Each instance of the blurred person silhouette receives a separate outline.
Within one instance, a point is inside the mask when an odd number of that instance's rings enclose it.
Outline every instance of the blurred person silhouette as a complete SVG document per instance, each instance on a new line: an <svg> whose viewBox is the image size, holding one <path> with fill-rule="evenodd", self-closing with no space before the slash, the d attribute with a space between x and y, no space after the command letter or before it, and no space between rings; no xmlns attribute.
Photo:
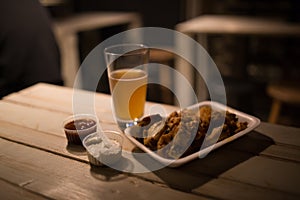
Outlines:
<svg viewBox="0 0 300 200"><path fill-rule="evenodd" d="M0 3L0 98L10 93L18 91L39 82L43 82L61 85L63 84L60 66L60 53L52 30L50 17L49 17L46 9L42 6L38 0L1 0Z"/></svg>

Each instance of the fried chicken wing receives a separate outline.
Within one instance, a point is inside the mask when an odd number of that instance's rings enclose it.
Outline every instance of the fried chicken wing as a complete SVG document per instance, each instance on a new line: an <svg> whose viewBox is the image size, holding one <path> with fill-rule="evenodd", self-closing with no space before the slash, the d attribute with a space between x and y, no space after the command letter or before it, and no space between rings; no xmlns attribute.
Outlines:
<svg viewBox="0 0 300 200"><path fill-rule="evenodd" d="M215 110L210 106L203 106L197 109L185 109L171 113L164 121L153 122L150 127L147 118L144 123L148 125L143 131L144 137L143 144L150 149L158 152L158 154L166 158L176 159L193 153L199 150L206 136L207 135L212 137L212 129L219 127L219 135L216 136L218 141L220 141L247 128L248 122L238 122L238 117L233 113L228 112L230 111ZM160 119L156 115L155 119Z"/></svg>

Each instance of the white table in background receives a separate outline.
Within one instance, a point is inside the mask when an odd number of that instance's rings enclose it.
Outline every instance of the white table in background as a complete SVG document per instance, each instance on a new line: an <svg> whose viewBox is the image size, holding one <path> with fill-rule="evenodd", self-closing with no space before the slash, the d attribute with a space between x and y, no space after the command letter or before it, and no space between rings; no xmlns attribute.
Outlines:
<svg viewBox="0 0 300 200"><path fill-rule="evenodd" d="M175 29L180 32L184 33L191 37L196 39L206 50L207 46L207 36L210 34L219 34L259 36L278 37L300 37L300 24L272 19L261 18L241 16L219 15L203 15L178 24ZM192 84L196 84L200 88L204 88L204 83L198 80L194 80L194 76L191 68L184 62L180 59L177 59L176 64L176 69L187 77L187 78ZM193 57L196 61L196 63L202 67L206 67L206 60L200 60L201 55L197 55L197 53L192 46L187 45L180 48L186 48L186 51L193 53ZM182 89L180 83L179 83L174 86L176 91L179 96L184 96L186 100L185 104L187 105L191 104L192 100L192 96ZM202 92L196 91L199 101L206 99L208 96L207 92Z"/></svg>

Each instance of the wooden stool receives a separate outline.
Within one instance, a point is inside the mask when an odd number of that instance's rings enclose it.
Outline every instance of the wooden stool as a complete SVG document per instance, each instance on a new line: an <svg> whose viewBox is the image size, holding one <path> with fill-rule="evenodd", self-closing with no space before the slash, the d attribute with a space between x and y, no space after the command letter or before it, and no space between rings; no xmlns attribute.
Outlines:
<svg viewBox="0 0 300 200"><path fill-rule="evenodd" d="M282 83L272 84L268 85L267 90L268 95L273 99L273 101L268 121L271 123L275 123L277 122L281 107L282 103L291 104L300 104L300 86L299 82L297 83Z"/></svg>
<svg viewBox="0 0 300 200"><path fill-rule="evenodd" d="M174 57L173 53L163 50L159 49L151 49L150 52L150 60L151 62L155 62L167 65L170 65L174 58Z"/></svg>
<svg viewBox="0 0 300 200"><path fill-rule="evenodd" d="M174 98L173 93L168 89L171 89L173 85L173 78L171 73L170 75L170 71L163 69L165 68L160 68L159 70L154 73L156 73L156 77L159 81L159 82L168 87L168 88L164 87L160 85L148 85L148 100L167 104L174 104ZM174 63L174 54L168 51L166 51L162 49L157 49L151 48L150 51L150 62L152 63L156 63L173 67Z"/></svg>

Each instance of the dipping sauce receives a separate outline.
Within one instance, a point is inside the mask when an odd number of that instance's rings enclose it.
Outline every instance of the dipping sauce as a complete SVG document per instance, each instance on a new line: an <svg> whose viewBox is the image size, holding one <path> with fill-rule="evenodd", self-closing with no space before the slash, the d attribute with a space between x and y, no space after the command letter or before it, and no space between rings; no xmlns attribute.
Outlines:
<svg viewBox="0 0 300 200"><path fill-rule="evenodd" d="M82 140L88 135L97 131L97 120L96 116L85 114L81 114L77 115L74 115L69 117L64 121L63 126L66 137L69 143L82 145Z"/></svg>
<svg viewBox="0 0 300 200"><path fill-rule="evenodd" d="M83 146L86 148L89 161L92 165L97 166L105 166L112 165L116 163L121 159L122 155L122 146L123 140L122 136L118 133L114 131L105 131L101 133L100 132L96 132L86 137L83 141ZM105 134L107 138L109 141L104 142L102 134Z"/></svg>
<svg viewBox="0 0 300 200"><path fill-rule="evenodd" d="M70 122L65 125L65 129L74 130L82 130L87 129L91 127L95 126L96 122L94 120L90 119L76 119L78 120L74 120Z"/></svg>

